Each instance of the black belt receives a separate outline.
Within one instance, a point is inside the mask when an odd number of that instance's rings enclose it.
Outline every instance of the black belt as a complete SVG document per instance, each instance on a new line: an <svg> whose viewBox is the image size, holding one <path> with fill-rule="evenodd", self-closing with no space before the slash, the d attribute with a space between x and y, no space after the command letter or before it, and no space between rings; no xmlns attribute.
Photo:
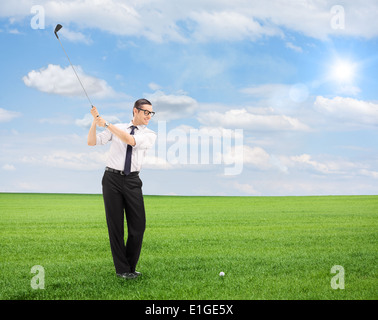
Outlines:
<svg viewBox="0 0 378 320"><path fill-rule="evenodd" d="M122 171L114 169L107 167L106 166L105 171L113 172L111 173L116 173L121 175L125 175L124 171ZM139 173L139 171L135 171L133 172L129 172L131 173L126 176L137 176Z"/></svg>

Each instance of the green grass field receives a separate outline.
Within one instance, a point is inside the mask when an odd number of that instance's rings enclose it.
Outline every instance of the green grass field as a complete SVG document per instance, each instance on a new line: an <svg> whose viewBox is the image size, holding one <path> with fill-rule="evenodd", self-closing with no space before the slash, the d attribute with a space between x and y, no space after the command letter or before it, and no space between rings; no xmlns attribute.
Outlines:
<svg viewBox="0 0 378 320"><path fill-rule="evenodd" d="M101 195L29 194L11 194L1 193L0 198L1 262L0 299L154 299L189 300L312 299L377 299L377 236L378 196L269 197L205 197L145 196L147 216L147 226L141 256L137 270L144 274L141 278L126 281L115 276L108 238L103 203ZM345 271L345 289L332 289L331 284L332 275L331 268L335 265L341 265ZM45 271L45 289L35 289L31 288L31 280L36 275L30 272L33 265L42 265ZM218 274L223 270L226 275L222 278Z"/></svg>

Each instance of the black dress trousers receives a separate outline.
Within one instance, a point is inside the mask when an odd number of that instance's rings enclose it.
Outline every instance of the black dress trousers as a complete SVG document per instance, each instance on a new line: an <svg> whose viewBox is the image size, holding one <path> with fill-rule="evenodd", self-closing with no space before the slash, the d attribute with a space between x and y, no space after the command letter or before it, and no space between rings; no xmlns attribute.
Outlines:
<svg viewBox="0 0 378 320"><path fill-rule="evenodd" d="M123 175L116 173L105 171L102 181L103 196L110 243L116 273L134 272L140 255L146 223L145 212L142 190L142 182L137 172L133 172L129 175ZM125 215L126 217L128 234L126 244L124 238L124 227Z"/></svg>

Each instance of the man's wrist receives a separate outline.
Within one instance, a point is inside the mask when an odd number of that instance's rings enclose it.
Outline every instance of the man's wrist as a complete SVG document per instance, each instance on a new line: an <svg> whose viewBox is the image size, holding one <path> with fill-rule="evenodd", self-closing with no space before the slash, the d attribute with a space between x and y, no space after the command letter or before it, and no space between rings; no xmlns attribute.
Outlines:
<svg viewBox="0 0 378 320"><path fill-rule="evenodd" d="M107 121L105 121L105 129L109 127L110 123Z"/></svg>

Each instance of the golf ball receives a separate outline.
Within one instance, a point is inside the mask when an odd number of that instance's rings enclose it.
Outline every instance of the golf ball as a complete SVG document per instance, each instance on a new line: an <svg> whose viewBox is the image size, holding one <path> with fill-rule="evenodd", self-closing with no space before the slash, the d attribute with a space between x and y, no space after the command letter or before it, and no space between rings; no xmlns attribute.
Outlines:
<svg viewBox="0 0 378 320"><path fill-rule="evenodd" d="M223 271L219 273L219 276L223 277L225 274Z"/></svg>

